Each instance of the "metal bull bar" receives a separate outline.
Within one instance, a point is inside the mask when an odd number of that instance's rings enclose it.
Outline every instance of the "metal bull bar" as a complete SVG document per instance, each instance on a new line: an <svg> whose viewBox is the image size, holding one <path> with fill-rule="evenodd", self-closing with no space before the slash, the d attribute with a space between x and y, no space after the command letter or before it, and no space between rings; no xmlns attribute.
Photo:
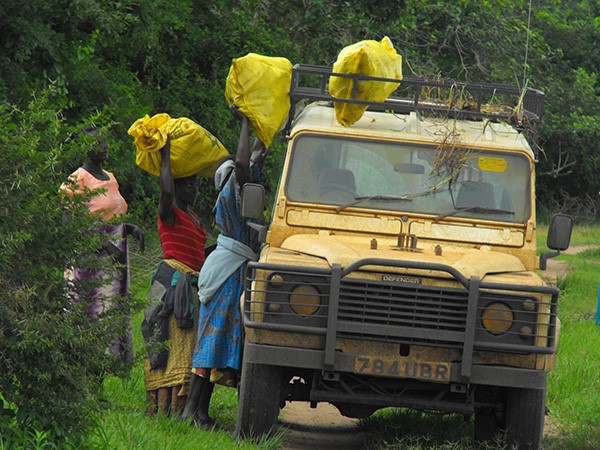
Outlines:
<svg viewBox="0 0 600 450"><path fill-rule="evenodd" d="M471 377L473 354L475 350L493 351L526 354L530 353L551 354L556 351L556 326L558 295L558 288L551 286L535 286L515 284L481 282L478 277L467 278L456 269L448 265L414 261L365 258L343 268L335 263L331 269L250 262L247 266L244 307L244 324L246 328L324 336L323 367L324 372L334 372L336 368L336 340L341 337L360 340L362 335L386 337L384 340L420 339L424 335L438 344L416 343L420 345L441 345L445 343L461 350L462 358L459 377L461 383L468 384ZM464 307L460 312L465 326L455 330L445 326L440 329L421 329L414 326L365 323L340 319L344 305L348 283L361 283L356 278L346 279L348 275L368 266L404 268L447 273L461 285L463 289L419 286L419 290L435 290L462 296ZM482 332L477 328L479 299L503 295L511 301L522 301L522 295L545 294L551 296L547 306L549 312L533 314L536 323L540 314L548 315L547 334L539 336L547 338L546 345L524 344L518 340L504 343L475 337ZM326 312L314 316L309 324L295 321L294 314L268 311L269 296L277 295L269 286L269 279L257 279L257 270L263 270L268 274L278 273L292 279L299 277L289 285L301 283L310 284L312 279L324 293L322 297L327 299ZM364 287L365 292L380 288L397 288L397 293L411 287L406 285L397 286L392 283L379 282ZM265 300L254 301L252 293L259 293L256 282L264 282ZM263 312L252 311L252 303L265 303ZM412 304L420 303L422 298L416 297ZM365 304L374 299L364 298ZM423 297L424 302L430 297ZM439 299L445 300L442 294Z"/></svg>

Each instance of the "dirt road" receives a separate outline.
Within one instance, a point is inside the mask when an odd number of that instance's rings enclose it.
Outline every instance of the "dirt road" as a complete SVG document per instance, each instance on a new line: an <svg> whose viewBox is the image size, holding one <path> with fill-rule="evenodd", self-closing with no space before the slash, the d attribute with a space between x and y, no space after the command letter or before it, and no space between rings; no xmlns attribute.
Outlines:
<svg viewBox="0 0 600 450"><path fill-rule="evenodd" d="M299 402L293 402L286 405L281 414L280 418L282 427L287 428L284 435L284 450L315 450L320 449L343 450L359 450L366 449L365 442L369 435L369 431L358 427L358 420L343 417L336 408L328 404L318 404L317 409L311 409L309 403ZM554 259L548 259L547 264L547 269L541 274L548 284L555 284L558 277L564 276L570 270L567 262ZM564 253L574 254L589 248L589 246L571 248Z"/></svg>
<svg viewBox="0 0 600 450"><path fill-rule="evenodd" d="M359 450L365 448L365 440L369 435L368 431L359 430L357 426L358 419L352 419L342 416L334 406L324 403L319 403L316 409L311 409L309 403L301 402L288 403L282 412L281 421L283 426L288 428L285 433L285 442L284 449L289 450L313 450L317 449L340 450Z"/></svg>

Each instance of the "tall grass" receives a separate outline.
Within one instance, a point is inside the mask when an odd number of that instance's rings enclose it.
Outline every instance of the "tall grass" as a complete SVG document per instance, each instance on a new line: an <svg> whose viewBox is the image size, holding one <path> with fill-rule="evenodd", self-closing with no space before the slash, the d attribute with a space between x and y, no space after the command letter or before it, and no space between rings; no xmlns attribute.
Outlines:
<svg viewBox="0 0 600 450"><path fill-rule="evenodd" d="M562 254L557 258L571 265L571 273L556 280L562 290L559 302L559 314L562 326L555 369L549 374L547 404L549 411L546 421L545 449L600 449L600 327L596 327L594 322L600 273L600 249L591 248L579 254ZM96 445L104 449L241 449L260 448L268 449L285 448L283 435L256 443L248 440L238 442L232 438L237 408L237 393L234 389L216 387L210 412L222 429L208 433L182 422L165 417L148 418L145 414L145 397L142 365L143 349L140 329L141 313L134 318L134 338L138 360L130 377L126 379L110 378L105 381L106 396L112 406L101 419L101 424L93 438ZM367 443L368 449L474 449L472 438L472 422L460 415L435 415L395 409L386 409L361 423L362 431L369 430L372 437ZM159 257L158 247L150 245L154 252L136 256L132 277L133 295L146 296L148 289L149 281ZM572 245L600 246L600 226L576 227L571 241ZM547 251L545 244L547 226L538 228L538 246L540 251ZM499 449L508 447L499 443L479 448Z"/></svg>

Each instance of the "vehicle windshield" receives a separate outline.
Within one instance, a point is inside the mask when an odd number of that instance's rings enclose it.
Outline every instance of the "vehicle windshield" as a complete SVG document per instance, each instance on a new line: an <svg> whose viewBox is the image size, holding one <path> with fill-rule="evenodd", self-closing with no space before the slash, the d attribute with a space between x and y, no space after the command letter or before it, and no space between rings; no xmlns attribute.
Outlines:
<svg viewBox="0 0 600 450"><path fill-rule="evenodd" d="M530 162L524 155L421 145L306 135L295 140L286 185L286 195L290 201L334 205L338 211L348 208L356 208L432 214L437 220L448 217L463 217L520 223L526 222L530 213Z"/></svg>

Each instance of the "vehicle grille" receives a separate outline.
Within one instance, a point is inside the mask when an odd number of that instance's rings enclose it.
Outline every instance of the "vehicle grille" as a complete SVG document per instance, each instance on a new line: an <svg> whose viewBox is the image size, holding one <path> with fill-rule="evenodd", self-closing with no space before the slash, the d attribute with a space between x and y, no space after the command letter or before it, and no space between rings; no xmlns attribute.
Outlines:
<svg viewBox="0 0 600 450"><path fill-rule="evenodd" d="M344 327L344 331L339 332L338 337L380 340L404 343L420 343L448 347L459 347L466 325L468 294L466 290L405 284L393 285L377 282L367 282L348 279L344 279L341 284L338 317L340 321L351 323L356 326ZM401 330L409 331L417 328L422 336L428 337L435 333L435 339L410 337L410 332L402 332ZM403 336L390 336L389 332L391 327Z"/></svg>

